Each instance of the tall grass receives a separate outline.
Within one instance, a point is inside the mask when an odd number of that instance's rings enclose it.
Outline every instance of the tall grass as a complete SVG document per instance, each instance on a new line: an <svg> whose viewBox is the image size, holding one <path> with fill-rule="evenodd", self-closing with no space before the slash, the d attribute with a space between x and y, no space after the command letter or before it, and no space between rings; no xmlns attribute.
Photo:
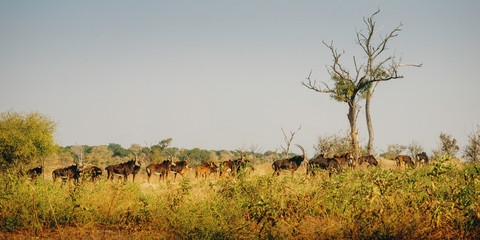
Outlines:
<svg viewBox="0 0 480 240"><path fill-rule="evenodd" d="M426 238L441 239L480 239L480 164L457 167L444 158L428 166L413 169L401 170L374 168L367 170L346 170L329 178L327 174L310 177L301 172L273 177L269 174L252 174L234 179L187 179L158 183L111 183L104 180L97 183L86 182L78 184L61 183L53 184L48 180L38 180L31 183L12 175L0 177L0 231L6 233L14 231L35 232L70 226L99 229L104 232L114 230L129 233L140 233L153 238L204 239L292 239L372 239L422 239Z"/></svg>

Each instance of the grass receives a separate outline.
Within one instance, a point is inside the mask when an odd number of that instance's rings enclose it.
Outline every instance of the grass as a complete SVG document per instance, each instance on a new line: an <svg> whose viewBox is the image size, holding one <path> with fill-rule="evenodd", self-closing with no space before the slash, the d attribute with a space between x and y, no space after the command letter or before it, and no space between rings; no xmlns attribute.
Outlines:
<svg viewBox="0 0 480 240"><path fill-rule="evenodd" d="M96 183L84 182L76 185L72 183L54 184L49 179L32 182L19 179L13 174L0 177L0 232L7 236L19 237L26 236L37 236L49 238L72 238L99 239L120 238L161 239L382 239L480 239L480 165L457 166L446 158L425 167L401 170L378 168L346 170L329 178L326 173L313 177L307 177L303 168L293 175L285 173L274 178L269 165L257 166L255 173L235 179L194 179L192 174L188 178L158 183L158 179L152 179L150 184L140 177L135 183L112 183L102 180Z"/></svg>

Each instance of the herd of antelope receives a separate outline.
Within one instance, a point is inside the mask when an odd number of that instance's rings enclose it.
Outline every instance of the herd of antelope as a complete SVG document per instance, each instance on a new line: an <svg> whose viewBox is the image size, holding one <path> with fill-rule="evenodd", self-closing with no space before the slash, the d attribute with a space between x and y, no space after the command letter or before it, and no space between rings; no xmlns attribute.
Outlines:
<svg viewBox="0 0 480 240"><path fill-rule="evenodd" d="M330 177L333 172L337 172L346 167L354 168L354 158L350 152L330 157L320 154L311 160L307 160L305 151L302 146L296 145L301 149L303 154L280 160L273 162L272 167L274 171L273 175L279 175L281 171L289 171L293 174L305 160L306 164L306 174L314 177L316 170L327 170ZM206 178L211 175L217 175L221 177L231 176L234 177L242 171L248 169L255 170L250 161L244 158L242 153L240 159L224 161L218 166L213 161L207 162L195 168L195 178ZM150 184L151 175L159 175L159 181L168 179L169 173L174 173L174 181L179 173L184 179L186 172L191 168L186 160L175 162L169 159L160 163L148 165L145 169L147 174L147 179ZM70 182L72 180L78 182L81 177L86 178L90 178L93 183L97 177L102 175L103 170L95 166L82 168L77 165L73 165L68 167L56 169L52 172L52 178L54 183L59 179ZM135 175L140 171L141 165L135 153L135 159L123 163L106 166L107 178L113 182L115 176L119 177L119 179L123 177L123 181L127 181L129 175L133 175L133 183L135 180ZM395 158L397 168L401 166L403 162L406 167L414 167L418 164L428 164L429 160L425 152L415 155L415 162L409 155L400 155ZM25 174L22 170L19 175L33 180L43 173L43 169L41 166L28 170ZM357 163L361 164L365 163L369 166L377 166L378 162L374 155L366 155L359 158Z"/></svg>

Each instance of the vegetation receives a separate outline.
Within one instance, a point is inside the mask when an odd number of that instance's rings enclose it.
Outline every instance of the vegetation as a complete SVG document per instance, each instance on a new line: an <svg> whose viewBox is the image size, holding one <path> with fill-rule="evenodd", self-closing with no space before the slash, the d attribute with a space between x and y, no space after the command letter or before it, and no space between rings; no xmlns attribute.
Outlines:
<svg viewBox="0 0 480 240"><path fill-rule="evenodd" d="M325 134L317 138L317 144L313 146L317 154L322 154L326 156L332 156L338 154L340 154L351 151L351 145L349 144L350 140L350 136L345 133L340 132L335 134Z"/></svg>
<svg viewBox="0 0 480 240"><path fill-rule="evenodd" d="M9 111L0 114L0 171L20 164L24 164L39 160L39 159L48 155L55 150L55 145L53 136L56 124L46 116L40 113L35 112L29 113L20 113Z"/></svg>
<svg viewBox="0 0 480 240"><path fill-rule="evenodd" d="M312 178L306 176L303 168L293 176L287 174L272 178L269 164L259 166L254 174L240 176L237 180L212 178L204 180L196 180L190 176L182 180L157 184L148 184L141 181L113 184L104 180L97 183L85 182L78 184L54 184L49 180L40 179L34 182L19 179L16 174L1 175L0 185L0 231L7 236L25 232L42 237L65 238L70 231L69 225L83 230L77 234L87 238L92 231L103 238L111 238L110 232L119 232L140 238L212 239L283 239L287 238L312 239L330 239L334 238L349 239L406 239L449 239L478 239L480 235L480 164L462 166L456 165L447 157L438 159L432 165L407 170L372 168L368 170L357 169L353 170L348 169L330 178L325 174Z"/></svg>
<svg viewBox="0 0 480 240"><path fill-rule="evenodd" d="M395 144L389 144L387 147L387 151L379 155L382 157L388 159L393 159L397 156L401 154L403 151L407 149L407 147L403 145Z"/></svg>
<svg viewBox="0 0 480 240"><path fill-rule="evenodd" d="M464 150L464 156L467 162L480 162L480 125L477 125L477 130L473 132L468 135L468 143Z"/></svg>
<svg viewBox="0 0 480 240"><path fill-rule="evenodd" d="M460 149L458 145L457 144L457 140L450 135L446 133L442 132L439 137L440 143L439 141L439 146L437 150L434 150L434 155L437 156L449 155L450 156L456 157L456 155Z"/></svg>

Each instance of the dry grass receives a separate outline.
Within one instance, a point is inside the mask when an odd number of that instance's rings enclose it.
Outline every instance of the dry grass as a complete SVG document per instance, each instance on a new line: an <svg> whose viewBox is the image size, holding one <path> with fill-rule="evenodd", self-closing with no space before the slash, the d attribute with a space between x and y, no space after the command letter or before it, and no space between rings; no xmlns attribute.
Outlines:
<svg viewBox="0 0 480 240"><path fill-rule="evenodd" d="M21 239L33 237L45 238L90 239L258 239L368 239L376 238L441 239L480 239L480 165L459 165L454 161L446 159L428 166L415 169L396 169L395 161L380 159L380 167L375 168L362 166L354 170L348 169L329 178L325 172L314 177L306 176L303 165L293 176L287 171L277 177L272 175L271 164L255 165L255 172L236 178L221 178L212 176L206 179L195 179L193 171L188 172L185 179L179 177L174 181L171 175L167 181L160 182L154 177L148 184L145 171L141 171L134 183L109 182L104 179L96 183L85 182L77 185L72 183L52 185L50 179L37 181L31 186L22 179L16 179L14 175L0 177L0 226L3 239ZM57 229L49 207L54 210L58 223ZM51 200L51 204L46 200L45 191Z"/></svg>

